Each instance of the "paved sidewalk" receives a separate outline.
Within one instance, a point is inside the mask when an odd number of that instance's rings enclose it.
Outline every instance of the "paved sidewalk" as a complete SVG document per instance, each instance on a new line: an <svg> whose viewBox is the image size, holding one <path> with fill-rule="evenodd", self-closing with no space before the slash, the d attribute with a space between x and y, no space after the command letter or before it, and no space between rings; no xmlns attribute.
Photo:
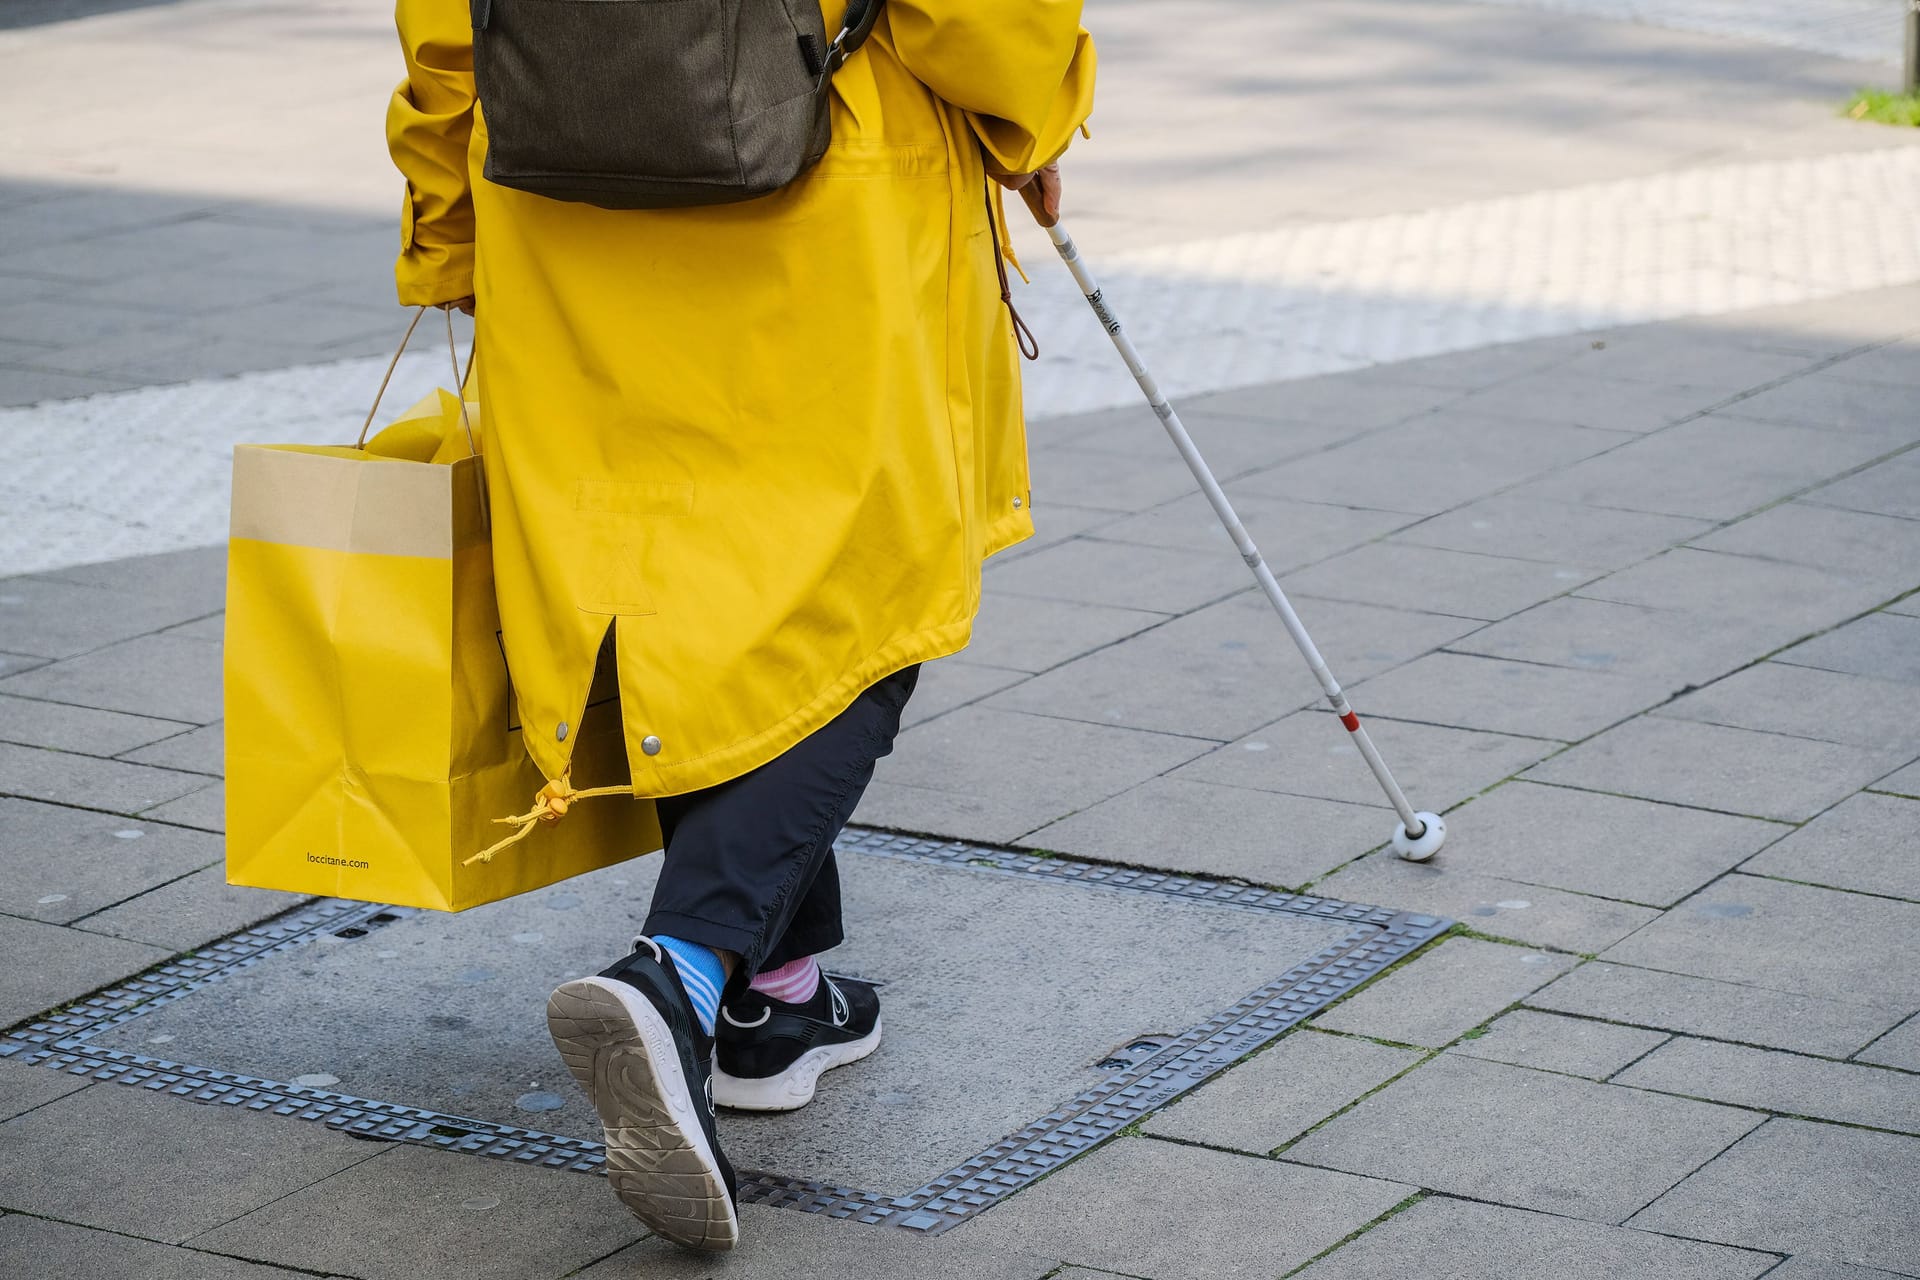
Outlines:
<svg viewBox="0 0 1920 1280"><path fill-rule="evenodd" d="M235 962L228 938L302 904L222 882L221 547L76 563L0 578L0 1027L20 1028L105 988L120 1025L85 1032L135 1068L49 1070L40 1043L0 1038L0 1275L72 1277L944 1277L1071 1280L1410 1275L1513 1280L1863 1280L1920 1273L1920 873L1907 849L1920 809L1920 302L1912 228L1842 237L1814 198L1810 265L1783 247L1755 270L1801 284L1776 302L1592 312L1617 272L1568 277L1562 324L1426 349L1324 346L1344 363L1290 365L1284 382L1193 366L1184 415L1417 805L1448 813L1450 842L1433 865L1399 863L1382 846L1394 821L1151 416L1133 405L1048 417L1033 426L1037 539L994 561L974 647L930 668L857 822L967 844L936 865L849 856L850 898L874 925L840 960L889 984L889 1043L871 1063L837 1074L788 1130L725 1118L737 1148L796 1178L876 1145L904 1178L1031 1104L1146 1069L1187 1029L1298 963L1322 992L1307 1018L1043 1179L938 1235L750 1204L738 1255L696 1260L646 1237L592 1178L544 1159L578 1117L523 1059L536 989L615 936L644 899L648 863L462 917L375 918ZM1184 250L1399 221L1410 264L1440 263L1470 201L1554 207L1556 189L1669 174L1674 188L1728 165L1904 165L1908 140L1832 118L1833 100L1874 69L1700 35L1465 4L1208 4L1219 25L1196 38L1292 51L1234 85L1186 48L1150 58L1153 6L1095 3L1114 25L1112 151L1088 150L1082 239L1129 250L1122 306L1152 310L1155 266ZM77 189L0 194L0 289L0 316L71 319L56 365L0 345L0 377L22 403L189 378L300 368L375 351L386 246L352 179L242 198L210 160L199 191L166 195L130 145ZM183 55L246 77L288 8L197 2L0 32L0 80L30 52L135 59L138 36L181 31ZM347 0L309 13L311 47L338 57L312 127L345 157L389 72L370 44L372 5ZM1340 932L1320 906L1455 928L1359 991L1309 953ZM462 1154L459 1135L370 1142L341 1097L426 1106L521 1128L524 1159ZM1053 978L982 989L983 1024L932 1020L914 972L1002 957L1017 943ZM236 305L270 315L330 279L331 336L207 343L206 319ZM1320 150L1304 117L1385 67L1414 68L1382 100L1423 105L1398 132L1361 119ZM40 133L52 114L6 128L21 168L114 151L98 121ZM1179 139L1239 113L1243 153L1181 158ZM142 280L164 301L129 331L101 328ZM1474 295L1455 276L1361 326ZM1432 148L1470 123L1491 139L1471 167ZM160 981L233 962L231 975L167 1004ZM938 928L900 929L897 895L939 898ZM82 400L34 408L53 457ZM213 411L239 382L202 381L186 402ZM1483 54L1478 80L1446 74L1437 54ZM1289 330L1270 312L1239 325L1253 343ZM943 1121L972 1072L985 1102ZM263 144L243 121L223 145L248 156ZM140 1060L253 1073L184 1077Z"/></svg>

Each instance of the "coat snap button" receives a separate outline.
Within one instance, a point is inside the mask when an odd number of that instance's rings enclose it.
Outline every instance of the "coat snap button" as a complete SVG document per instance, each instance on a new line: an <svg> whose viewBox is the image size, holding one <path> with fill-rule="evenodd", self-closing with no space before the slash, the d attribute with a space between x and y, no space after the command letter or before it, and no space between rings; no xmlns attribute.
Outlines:
<svg viewBox="0 0 1920 1280"><path fill-rule="evenodd" d="M658 737L650 735L643 739L641 746L644 753L649 756L657 755L662 750L662 742Z"/></svg>
<svg viewBox="0 0 1920 1280"><path fill-rule="evenodd" d="M569 725L565 722L561 722L557 725L556 732L556 741L564 742L567 738L569 733Z"/></svg>
<svg viewBox="0 0 1920 1280"><path fill-rule="evenodd" d="M1019 510L1023 505L1023 500L1019 497L1012 498L1012 507Z"/></svg>

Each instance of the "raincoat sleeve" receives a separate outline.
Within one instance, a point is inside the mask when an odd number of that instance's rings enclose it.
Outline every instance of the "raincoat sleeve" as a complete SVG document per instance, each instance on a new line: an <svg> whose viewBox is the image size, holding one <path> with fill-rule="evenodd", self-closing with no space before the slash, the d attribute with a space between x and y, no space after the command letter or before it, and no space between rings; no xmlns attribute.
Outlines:
<svg viewBox="0 0 1920 1280"><path fill-rule="evenodd" d="M400 303L409 307L457 301L473 294L475 219L467 159L476 105L469 10L466 0L397 0L396 19L407 68L407 78L396 87L388 108L386 125L390 154L408 184L402 212L401 252L395 268Z"/></svg>
<svg viewBox="0 0 1920 1280"><path fill-rule="evenodd" d="M1030 173L1058 158L1092 110L1096 54L1089 34L1080 24L1082 0L888 0L887 9L895 51L908 70L941 98L966 112L994 174Z"/></svg>

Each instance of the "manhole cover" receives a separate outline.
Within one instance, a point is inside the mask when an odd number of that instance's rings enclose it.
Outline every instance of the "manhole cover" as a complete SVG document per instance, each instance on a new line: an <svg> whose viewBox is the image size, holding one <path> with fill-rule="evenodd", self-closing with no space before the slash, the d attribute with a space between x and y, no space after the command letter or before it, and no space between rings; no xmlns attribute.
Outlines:
<svg viewBox="0 0 1920 1280"><path fill-rule="evenodd" d="M880 985L886 1028L881 1049L865 1062L829 1075L811 1106L786 1116L722 1115L721 1136L736 1166L755 1170L746 1198L926 1231L947 1228L1186 1091L1445 929L1439 919L1210 881L879 833L850 831L840 843L850 942L828 957L833 970ZM557 1060L544 1031L544 997L559 980L598 970L622 952L644 914L658 860L645 859L455 917L325 901L170 964L0 1041L0 1052L207 1101L301 1116L366 1136L414 1141L541 1165L597 1171L601 1159L595 1115Z"/></svg>

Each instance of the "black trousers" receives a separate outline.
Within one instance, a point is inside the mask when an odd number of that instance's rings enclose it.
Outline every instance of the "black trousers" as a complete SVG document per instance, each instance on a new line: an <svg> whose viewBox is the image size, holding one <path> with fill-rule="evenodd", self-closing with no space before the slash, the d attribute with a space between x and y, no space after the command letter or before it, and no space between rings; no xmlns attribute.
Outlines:
<svg viewBox="0 0 1920 1280"><path fill-rule="evenodd" d="M876 762L891 751L903 710L917 683L917 665L891 674L861 693L845 711L772 762L713 788L656 801L665 842L664 863L644 930L648 934L666 934L742 956L732 985L742 985L755 974L831 948L844 940L839 879L832 846L872 778Z"/></svg>

